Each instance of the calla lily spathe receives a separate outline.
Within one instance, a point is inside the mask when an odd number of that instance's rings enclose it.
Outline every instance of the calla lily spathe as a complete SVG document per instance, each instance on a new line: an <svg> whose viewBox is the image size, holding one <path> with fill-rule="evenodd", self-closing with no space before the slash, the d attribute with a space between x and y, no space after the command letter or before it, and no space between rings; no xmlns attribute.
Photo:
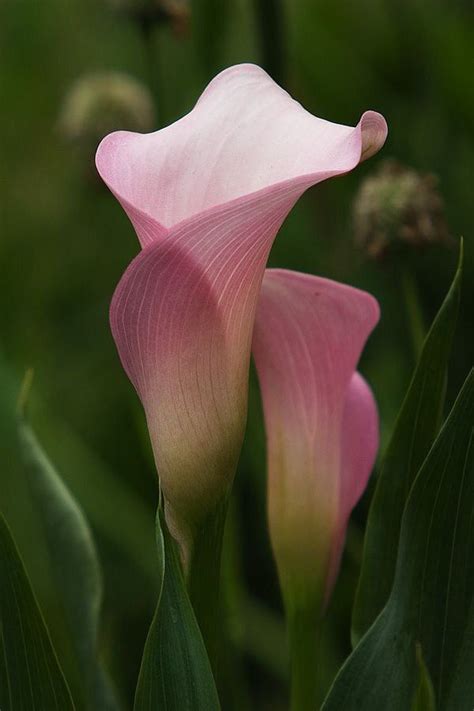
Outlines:
<svg viewBox="0 0 474 711"><path fill-rule="evenodd" d="M349 514L364 490L373 465L378 447L378 417L374 398L367 383L355 370L366 340L380 317L377 301L366 292L322 278L284 270L270 269L265 272L255 321L253 351L261 389L267 437L268 479L268 510L270 533L283 593L288 607L324 607L337 575Z"/></svg>
<svg viewBox="0 0 474 711"><path fill-rule="evenodd" d="M349 171L384 145L387 124L379 114L367 111L355 128L330 123L310 115L261 69L253 65L239 65L223 71L208 86L191 112L175 123L152 134L117 132L106 137L99 146L96 159L98 170L131 219L143 249L126 270L114 294L111 309L111 326L122 362L143 403L166 507L167 521L175 537L187 545L193 538L193 532L226 494L231 485L241 445L246 418L248 369L255 312L268 254L280 226L297 199L309 187L325 179Z"/></svg>

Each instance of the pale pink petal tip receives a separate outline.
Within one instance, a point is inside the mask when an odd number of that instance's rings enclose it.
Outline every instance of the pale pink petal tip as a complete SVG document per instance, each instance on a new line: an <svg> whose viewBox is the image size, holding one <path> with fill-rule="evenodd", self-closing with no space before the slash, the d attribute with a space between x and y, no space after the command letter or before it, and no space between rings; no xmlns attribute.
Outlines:
<svg viewBox="0 0 474 711"><path fill-rule="evenodd" d="M373 111L367 111L362 116L360 122L362 140L361 155L360 160L363 161L375 155L383 146L387 138L388 132L388 127L385 119L380 113Z"/></svg>
<svg viewBox="0 0 474 711"><path fill-rule="evenodd" d="M388 132L384 118L375 112L364 113L357 127L341 125L314 116L280 87L259 67L247 64L234 66L221 72L206 88L189 114L155 133L143 134L119 131L105 138L97 148L96 165L101 176L129 214L143 244L148 243L154 235L149 223L150 218L160 225L159 235L183 221L236 200L246 199L259 194L266 198L278 187L292 195L294 200L310 186L330 177L347 172L380 149ZM141 235L144 220L148 234Z"/></svg>

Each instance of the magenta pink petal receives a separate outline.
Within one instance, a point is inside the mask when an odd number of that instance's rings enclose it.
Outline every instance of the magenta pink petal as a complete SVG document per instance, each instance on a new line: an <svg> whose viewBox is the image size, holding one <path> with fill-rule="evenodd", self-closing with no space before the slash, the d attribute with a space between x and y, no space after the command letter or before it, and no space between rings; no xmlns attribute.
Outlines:
<svg viewBox="0 0 474 711"><path fill-rule="evenodd" d="M366 486L375 461L379 443L379 423L376 403L370 387L357 371L352 377L347 392L342 427L342 457L340 473L339 529L335 537L331 551L331 557L325 596L328 597L336 580L343 548L348 519L353 508L363 493Z"/></svg>
<svg viewBox="0 0 474 711"><path fill-rule="evenodd" d="M120 131L107 136L98 148L96 160L99 173L122 204L134 224L142 245L166 234L166 230L182 221L218 206L290 182L302 192L309 186L329 177L349 171L362 160L377 152L385 141L387 130L384 118L375 112L366 112L356 128L331 123L313 116L283 90L258 66L243 63L225 70L210 83L191 112L175 123L154 133L142 134Z"/></svg>
<svg viewBox="0 0 474 711"><path fill-rule="evenodd" d="M122 362L144 405L162 489L167 503L168 520L176 536L183 540L192 537L192 527L213 508L230 487L240 451L246 415L248 369L254 313L268 253L277 230L288 209L288 191L261 203L255 200L203 214L170 230L166 239L154 241L142 250L126 271L115 292L111 307L111 327Z"/></svg>
<svg viewBox="0 0 474 711"><path fill-rule="evenodd" d="M284 592L293 598L309 594L325 596L335 577L349 513L366 485L377 447L377 420L374 402L367 385L355 372L362 349L379 316L377 301L367 293L325 279L283 270L267 270L263 281L254 330L253 351L261 388L267 435L269 524L272 543Z"/></svg>
<svg viewBox="0 0 474 711"><path fill-rule="evenodd" d="M377 453L379 428L377 408L373 394L369 386L362 376L357 372L352 376L346 396L342 432L343 436L342 445L341 485L340 514L342 518L349 516L352 509L364 491Z"/></svg>

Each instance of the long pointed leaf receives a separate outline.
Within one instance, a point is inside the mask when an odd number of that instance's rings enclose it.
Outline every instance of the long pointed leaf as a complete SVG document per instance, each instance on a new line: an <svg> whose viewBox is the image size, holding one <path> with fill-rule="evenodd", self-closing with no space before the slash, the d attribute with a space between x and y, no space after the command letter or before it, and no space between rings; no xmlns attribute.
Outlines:
<svg viewBox="0 0 474 711"><path fill-rule="evenodd" d="M146 504L133 488L116 476L100 457L60 418L54 418L44 406L44 402L36 402L35 430L42 444L73 497L79 503L94 530L123 557L125 565L131 566L141 575L143 594L152 600L156 584L156 569L153 539L154 524L150 517L151 507ZM35 563L32 539L33 530L31 498L24 473L24 465L19 451L15 413L19 386L19 382L3 357L0 348L0 446L5 464L0 481L0 496L3 508L25 557L32 580L37 584L36 576L42 572ZM22 525L26 515L29 519L27 526ZM38 598L42 599L39 586L37 590ZM118 518L117 511L122 512Z"/></svg>
<svg viewBox="0 0 474 711"><path fill-rule="evenodd" d="M416 692L417 673L416 646L420 643L427 670L432 681L438 709L471 709L474 705L472 677L473 646L472 639L472 608L474 593L474 455L474 371L472 371L414 483L403 517L395 581L388 603L340 671L323 706L323 711L361 711L409 709Z"/></svg>
<svg viewBox="0 0 474 711"><path fill-rule="evenodd" d="M32 590L22 562L8 527L2 515L0 515L0 634L1 638L0 655L0 708L4 711L74 711L74 705L65 679L54 650L46 626Z"/></svg>
<svg viewBox="0 0 474 711"><path fill-rule="evenodd" d="M60 615L63 634L61 647L67 654L67 666L65 666L77 706L84 709L107 711L115 709L116 705L110 686L97 658L97 642L102 591L102 583L100 567L90 528L81 510L42 449L32 429L24 419L20 417L19 426L20 447L25 462L33 503L40 522L44 545L41 551L52 574L57 605L56 613Z"/></svg>
<svg viewBox="0 0 474 711"><path fill-rule="evenodd" d="M188 597L175 545L166 527L163 517L158 513L156 521L156 532L158 551L158 563L161 574L161 586L157 606L145 646L135 699L134 711L218 711L220 707L210 665L200 631Z"/></svg>
<svg viewBox="0 0 474 711"><path fill-rule="evenodd" d="M374 621L387 601L393 583L402 515L409 492L416 475L438 432L444 403L447 365L459 307L462 266L462 244L459 265L451 287L426 338L421 356L399 414L384 460L371 506L367 525L361 573L353 612L352 631L353 643L357 642Z"/></svg>

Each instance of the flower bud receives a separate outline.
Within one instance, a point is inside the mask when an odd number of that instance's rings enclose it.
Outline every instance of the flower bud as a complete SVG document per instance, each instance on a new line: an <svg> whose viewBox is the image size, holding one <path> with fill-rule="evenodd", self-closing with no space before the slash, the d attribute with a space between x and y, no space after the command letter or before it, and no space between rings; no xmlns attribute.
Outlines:
<svg viewBox="0 0 474 711"><path fill-rule="evenodd" d="M378 449L378 418L376 404L369 387L356 370L362 350L379 317L379 305L369 293L315 276L279 269L267 269L263 281L256 316L252 348L261 390L267 440L268 510L270 537L277 565L284 602L289 612L314 610L320 615L328 600L338 573L350 513L365 489Z"/></svg>
<svg viewBox="0 0 474 711"><path fill-rule="evenodd" d="M392 160L388 160L381 163L377 170L365 179L356 196L353 207L353 224L356 242L371 258L378 259L384 258L388 253L406 246L417 248L432 244L449 243L450 239L444 213L444 202L437 188L438 180L434 174L421 174Z"/></svg>

